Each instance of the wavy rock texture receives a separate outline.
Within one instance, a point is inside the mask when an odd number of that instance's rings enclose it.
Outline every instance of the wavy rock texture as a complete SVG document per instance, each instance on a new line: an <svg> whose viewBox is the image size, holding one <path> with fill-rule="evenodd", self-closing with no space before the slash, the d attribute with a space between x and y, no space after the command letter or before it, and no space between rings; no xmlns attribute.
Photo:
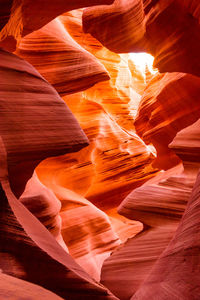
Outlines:
<svg viewBox="0 0 200 300"><path fill-rule="evenodd" d="M177 158L168 150L168 145L173 139L178 131L188 126L194 122L197 121L200 116L200 101L198 101L200 92L200 81L199 77L183 73L168 73L160 75L158 73L149 83L143 95L137 117L134 124L137 132L146 144L153 143L157 151L158 158L157 161L157 165L165 169L170 167L177 163Z"/></svg>
<svg viewBox="0 0 200 300"><path fill-rule="evenodd" d="M90 147L79 152L79 156L72 155L58 159L49 159L42 163L37 170L39 178L44 184L48 186L49 182L54 181L56 175L56 181L59 185L75 191L90 200L96 205L102 209L107 210L117 206L125 195L136 184L140 183L155 173L155 169L150 168L153 157L151 152L137 136L136 134L132 135L121 129L105 112L102 106L95 102L77 96L72 102L67 102L79 121L90 141ZM75 111L78 106L78 112Z"/></svg>
<svg viewBox="0 0 200 300"><path fill-rule="evenodd" d="M200 165L199 161L200 145L200 140L199 136L200 130L200 121L199 121L178 133L173 142L170 146L183 161L184 169L181 173L181 168L177 167L163 173L146 183L141 187L134 190L122 203L119 208L119 213L129 218L141 221L144 225L144 231L131 239L113 253L104 263L102 268L101 281L104 284L116 295L121 299L129 299L138 289L148 276L157 260L168 245L175 232L186 207L187 202L190 197ZM172 294L168 294L168 299L177 299ZM179 281L175 275L174 282ZM177 294L181 289L176 288ZM163 299L160 295L158 299ZM136 297L132 299L141 299Z"/></svg>
<svg viewBox="0 0 200 300"><path fill-rule="evenodd" d="M28 210L48 229L52 234L61 246L67 251L68 251L67 247L63 240L61 233L62 222L61 218L59 214L61 209L61 204L59 200L55 196L53 192L45 187L39 180L35 172L32 177L28 182L23 193L19 199Z"/></svg>
<svg viewBox="0 0 200 300"><path fill-rule="evenodd" d="M86 89L101 81L108 80L109 76L106 70L100 62L92 55L81 47L69 34L60 21L57 19L51 22L38 31L36 31L22 39L17 49L16 54L30 62L40 73L47 80L51 83L61 96Z"/></svg>
<svg viewBox="0 0 200 300"><path fill-rule="evenodd" d="M110 222L116 221L119 227L117 231L121 231L126 222L117 219L116 211L114 215L113 211L127 193L135 186L154 174L155 170L150 168L150 164L152 160L151 152L143 145L136 135L132 137L124 131L110 119L101 106L93 101L89 101L77 95L71 103L71 95L68 103L83 127L90 140L90 146L77 154L66 155L62 157L47 159L40 164L37 169L37 173L41 181L52 190L64 205L61 214L63 222L62 233L70 252L74 258L96 278L99 278L99 273L100 269L96 267L102 264L105 257L103 251L109 252L118 245L116 239L108 221L99 210L90 204L83 197L92 201L96 206L105 211L115 219ZM130 236L134 235L137 231L134 223L126 221ZM71 230L72 226L76 228L77 236ZM81 214L79 220L74 216ZM88 257L87 264L83 257ZM99 263L94 262L98 257ZM79 196L71 192L75 191ZM131 179L130 170L133 174ZM149 165L145 168L147 161ZM80 251L80 242L81 246L82 251ZM70 238L72 233L73 239ZM119 168L115 166L119 164ZM78 110L76 114L76 107ZM93 228L95 224L95 231Z"/></svg>
<svg viewBox="0 0 200 300"><path fill-rule="evenodd" d="M1 166L0 173L1 185L0 189L1 199L0 222L1 223L0 242L0 267L4 273L25 280L35 283L54 292L65 299L69 298L72 299L92 299L95 297L98 299L116 299L104 287L99 285L85 272L81 268L70 256L56 241L46 228L29 212L21 202L16 199L9 186L6 164L6 149L1 138Z"/></svg>
<svg viewBox="0 0 200 300"><path fill-rule="evenodd" d="M165 1L161 0L144 1L138 0L124 1L115 0L111 6L103 6L87 8L84 12L83 19L83 24L85 32L89 32L103 44L111 50L119 53L138 52L147 52L152 54L155 58L154 65L162 72L186 72L196 75L200 75L199 61L200 43L199 31L200 27L199 22L199 5L198 1L193 1L169 0ZM179 14L173 14L176 10Z"/></svg>
<svg viewBox="0 0 200 300"><path fill-rule="evenodd" d="M51 177L48 163L54 165L52 170L54 174L56 168L57 176L57 182L60 181L60 185L78 193L90 200L99 207L105 210L116 207L128 192L135 182L139 180L144 181L156 171L150 167L153 157L151 151L135 133L135 129L132 121L135 116L140 99L140 95L133 90L132 83L132 79L129 67L129 57L113 53L101 46L101 44L89 35L82 33L81 21L82 11L75 11L61 16L60 19L73 38L100 60L107 70L111 79L97 84L93 87L82 93L69 96L64 98L79 121L90 141L91 145L86 149L79 153L79 157L73 155L65 159L65 165L55 161L45 163L48 173L43 170L43 176L38 168L38 174L41 181L48 185L48 180L44 176ZM140 72L139 90L146 85ZM70 167L70 174L66 172L66 167ZM116 165L121 165L117 169ZM40 167L45 168L44 164ZM130 177L130 170L132 174Z"/></svg>
<svg viewBox="0 0 200 300"><path fill-rule="evenodd" d="M129 236L135 235L142 227L140 223L128 220L117 216L116 207L135 185L141 184L156 172L151 166L153 156L150 150L136 134L132 120L135 116L140 99L140 94L145 86L145 79L142 73L131 64L128 56L115 54L104 48L100 43L90 36L83 33L81 23L82 10L67 13L59 18L67 31L81 46L92 53L96 59L102 63L110 76L110 81L101 82L84 92L75 94L64 98L79 121L90 141L90 146L79 152L78 156L74 154L48 159L39 165L37 172L40 180L53 191L62 204L62 210L60 214L62 218L62 235L71 255L90 275L99 280L101 266L104 260L117 245L118 247L120 241L114 230L123 241ZM130 69L137 74L134 81L131 76ZM106 214L98 209L99 208L106 212L110 217L110 222ZM90 204L89 200L93 202L98 208ZM138 86L138 93L133 90ZM76 236L73 232L76 227ZM22 41L27 42L28 37ZM79 219L75 217L81 215Z"/></svg>
<svg viewBox="0 0 200 300"><path fill-rule="evenodd" d="M62 235L65 242L68 247L70 254L83 269L90 275L98 281L100 280L101 269L103 262L120 243L120 240L118 236L115 232L107 215L78 194L60 187L54 187L57 197L62 200L62 210L60 214L62 219ZM76 218L78 214L79 218Z"/></svg>
<svg viewBox="0 0 200 300"><path fill-rule="evenodd" d="M0 47L14 53L17 44L16 54L28 60L32 65L15 55L0 49L1 98L0 105L1 116L0 127L0 270L0 277L5 285L0 291L6 298L18 297L56 299L117 299L200 300L199 279L199 176L190 199L196 175L200 166L199 121L199 101L200 5L197 0L103 0L83 1L18 0L0 1ZM153 76L149 69L141 72L127 54L118 54L110 51L121 53L145 51L155 56L154 64L162 72L172 72ZM154 178L159 169L167 169ZM96 5L84 10L70 10ZM52 86L64 97L64 102ZM155 147L158 157L155 161ZM82 130L75 118L81 123ZM195 122L192 126L182 129ZM67 108L66 102L72 111Z"/></svg>
<svg viewBox="0 0 200 300"><path fill-rule="evenodd" d="M4 7L1 10L1 16L2 20L0 30L0 40L4 41L0 44L7 50L13 51L16 45L16 41L19 41L21 37L26 35L42 27L58 16L67 11L83 7L91 6L92 5L111 4L114 0L96 0L88 1L80 0L67 2L63 0L59 0L55 2L49 0L45 0L41 2L40 0L16 0L10 1L1 0L1 7ZM49 7L45 11L44 7Z"/></svg>
<svg viewBox="0 0 200 300"><path fill-rule="evenodd" d="M111 291L121 299L129 299L134 294L150 272L158 257L164 250L172 238L184 209L191 191L192 186L188 188L183 184L177 189L177 181L184 178L177 175L169 180L164 180L159 184L148 185L135 189L122 203L119 209L119 213L130 219L141 221L144 225L144 230L134 238L129 239L125 244L115 251L112 254L103 264L101 276L101 282L107 286ZM183 187L184 189L184 197L183 194Z"/></svg>
<svg viewBox="0 0 200 300"><path fill-rule="evenodd" d="M114 52L123 53L137 52L136 49L142 52L141 41L144 37L145 33L145 28L144 17L143 4L141 0L130 0L132 1L125 0L121 1L115 0L113 4L109 6L104 6L94 7L84 10L83 21L83 28L85 32L90 33L109 49Z"/></svg>
<svg viewBox="0 0 200 300"><path fill-rule="evenodd" d="M88 140L74 117L64 102L48 82L44 80L41 76L29 63L10 53L0 50L0 57L1 93L0 107L2 112L0 126L0 133L7 149L8 157L8 170L11 187L15 194L19 196L23 192L26 182L32 175L34 169L40 161L48 156L59 155L72 151L76 151L88 144Z"/></svg>
<svg viewBox="0 0 200 300"><path fill-rule="evenodd" d="M199 271L200 273L199 264L200 266L199 257L199 237L200 227L198 215L199 211L199 175L198 177L185 212L174 237L164 252L158 260L151 273L145 282L137 292L131 299L134 300L143 300L151 298L166 299L181 299L185 300L191 298L195 300L199 299L200 294L199 283Z"/></svg>
<svg viewBox="0 0 200 300"><path fill-rule="evenodd" d="M2 65L2 74L5 80L4 87L8 84L6 80L10 79L14 83L9 85L10 92L5 88L3 95L7 102L2 100L1 104L4 114L1 120L1 131L8 153L8 160L10 180L16 184L17 192L19 194L19 182L22 190L27 180L31 176L35 166L46 156L64 153L71 151L75 151L88 144L88 140L67 107L54 90L29 64L15 56L2 51L1 55L4 60L5 67ZM20 199L23 204L46 226L66 251L67 248L61 236L61 218L59 215L61 204L54 194L40 183L35 174L28 183L24 192ZM98 263L98 257L102 256L101 261L106 253L115 246L119 244L118 238L112 230L108 217L90 205L87 217L78 220L79 222L84 221L86 225L86 234L85 248L88 249L87 255L92 256L91 260L97 260L96 265L95 272L99 274L101 262ZM73 222L72 213L72 209L69 214L72 221L68 227L78 230L80 226ZM8 101L13 98L13 92L19 91L18 98L15 92L15 98L12 102L12 106L8 106ZM101 220L100 224L96 223L97 231L93 230L95 219ZM96 252L94 258L90 252L92 246ZM68 233L67 242L71 238ZM83 255L80 257L85 264ZM105 230L105 236L101 233ZM65 197L68 195L66 190ZM15 172L17 172L17 181ZM82 206L86 206L85 202ZM75 212L79 213L79 209ZM16 130L11 131L11 128Z"/></svg>
<svg viewBox="0 0 200 300"><path fill-rule="evenodd" d="M33 300L38 298L38 296L45 300L59 300L63 299L55 294L39 286L17 278L12 276L7 275L2 273L3 274L0 274L1 285L0 290L0 298L3 299L13 300L14 299L26 299Z"/></svg>
<svg viewBox="0 0 200 300"><path fill-rule="evenodd" d="M82 266L91 276L97 280L99 280L101 267L104 260L109 256L110 252L120 244L120 240L112 227L108 216L81 196L72 191L62 187L54 181L49 184L50 190L41 184L35 173L34 175L29 181L24 192L20 198L21 202L28 208L53 235L63 248L68 251L78 264ZM55 195L50 191L54 191Z"/></svg>
<svg viewBox="0 0 200 300"><path fill-rule="evenodd" d="M65 104L50 85L36 72L32 66L14 55L1 51L1 67L2 77L3 97L1 103L2 108L1 129L2 140L1 151L1 178L2 182L1 195L1 253L1 269L8 274L38 284L55 292L65 298L78 299L83 298L87 299L95 297L104 299L109 298L114 299L104 288L96 284L72 259L33 215L16 199L8 184L5 163L7 159L9 170L9 178L11 182L14 175L16 181L15 168L23 185L31 173L37 162L46 156L79 149L87 144L87 139ZM56 203L55 197L35 179L30 182L21 200L35 215L53 230L57 231L56 224L52 223L51 208L56 215L55 207L59 210L59 203ZM42 204L46 201L48 211L42 211ZM6 159L3 150L3 142L9 157ZM56 115L59 117L56 130ZM26 179L19 175L25 173ZM70 121L70 128L65 125ZM46 269L47 265L49 271L47 275ZM12 84L7 85L10 79ZM37 211L38 200L40 204ZM15 96L18 90L19 96ZM8 105L12 99L12 105ZM55 128L52 129L52 121ZM47 97L51 102L46 101ZM24 164L20 163L22 159Z"/></svg>

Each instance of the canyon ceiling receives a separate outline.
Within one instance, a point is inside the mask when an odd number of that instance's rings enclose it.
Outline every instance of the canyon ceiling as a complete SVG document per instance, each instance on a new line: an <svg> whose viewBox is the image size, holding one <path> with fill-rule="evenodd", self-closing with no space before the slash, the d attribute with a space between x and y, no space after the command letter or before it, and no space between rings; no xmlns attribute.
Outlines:
<svg viewBox="0 0 200 300"><path fill-rule="evenodd" d="M94 300L200 300L200 78L200 0L194 0L25 0L0 0L0 226L0 299ZM146 63L143 71L130 53L150 53L154 58L153 69Z"/></svg>

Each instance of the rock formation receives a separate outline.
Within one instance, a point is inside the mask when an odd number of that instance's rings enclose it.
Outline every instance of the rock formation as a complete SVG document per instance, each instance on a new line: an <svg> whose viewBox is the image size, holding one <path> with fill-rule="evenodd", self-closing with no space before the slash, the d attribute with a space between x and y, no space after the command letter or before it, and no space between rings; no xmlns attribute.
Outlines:
<svg viewBox="0 0 200 300"><path fill-rule="evenodd" d="M181 221L173 238L160 257L157 261L149 275L143 284L132 298L130 300L139 299L143 299L143 300L151 298L168 299L199 299L200 292L199 285L199 237L198 239L200 226L198 215L199 203L199 176L198 174L192 193ZM187 158L190 157L193 163L197 164L199 168L199 159L197 160L196 154L191 157L190 154L191 154L190 150L194 144L199 145L196 141L191 145L192 138L187 144L187 142L179 148L179 140L177 147L185 152ZM188 132L193 134L198 132L199 137L199 121L196 128L189 128ZM189 176L187 174L186 183ZM196 149L199 152L198 146ZM192 135L193 138L196 135Z"/></svg>
<svg viewBox="0 0 200 300"><path fill-rule="evenodd" d="M116 295L121 299L129 299L138 289L148 276L151 270L158 258L165 249L174 235L191 194L200 165L199 159L200 147L200 120L179 132L170 146L182 160L184 169L180 165L162 173L142 186L134 190L121 204L119 208L119 213L130 219L135 219L141 221L144 225L144 231L128 241L111 255L103 264L101 276L101 281ZM174 295L167 292L163 292L164 298L160 295L158 299L176 299ZM154 296L143 293L144 298L133 297L133 299L147 299ZM181 295L178 299L189 299L188 295ZM187 285L187 277L185 277L182 284ZM175 282L179 279L174 278Z"/></svg>
<svg viewBox="0 0 200 300"><path fill-rule="evenodd" d="M103 6L87 8L84 12L83 21L84 31L90 33L100 41L104 45L112 51L120 53L137 52L147 52L152 54L155 58L154 65L162 72L184 72L193 74L199 76L199 52L200 48L199 29L200 28L199 21L199 5L198 1L191 0L187 1L175 0L152 0L148 1L136 0L115 0L113 4L109 6ZM179 12L177 15L173 12Z"/></svg>
<svg viewBox="0 0 200 300"><path fill-rule="evenodd" d="M1 283L0 292L0 298L3 299L8 299L8 300L24 298L33 300L37 298L39 294L42 299L47 300L51 299L52 300L59 300L63 299L55 294L39 286L17 278L1 273L0 276Z"/></svg>
<svg viewBox="0 0 200 300"><path fill-rule="evenodd" d="M37 169L40 180L47 185L49 180L44 177L50 177L50 165L52 165L53 177L57 169L56 181L62 186L78 193L90 200L104 211L117 206L131 190L134 184L144 181L155 173L155 169L151 169L151 163L154 157L150 150L136 134L133 123L141 97L134 89L132 85L132 80L128 56L119 55L111 52L105 48L97 41L93 38L83 33L81 25L81 20L82 10L72 12L59 17L65 27L77 42L81 43L81 46L91 52L105 67L110 77L109 81L100 82L93 87L81 93L67 96L63 98L78 120L90 141L90 146L81 152L78 160L73 154L66 157L63 165L56 159L42 163ZM141 72L137 70L140 75L140 80L138 85L142 91L142 84L144 89L145 84ZM65 171L70 166L70 173ZM120 168L116 168L116 164L120 165ZM48 168L48 175L44 168ZM71 171L74 175L72 180ZM80 179L82 183L80 186Z"/></svg>
<svg viewBox="0 0 200 300"><path fill-rule="evenodd" d="M88 1L80 0L71 2L67 2L63 0L58 0L56 3L49 0L45 0L41 2L40 0L33 1L31 0L1 0L1 5L3 9L1 11L1 25L0 40L2 40L2 46L9 50L14 50L17 42L24 36L42 27L58 16L65 12L82 7L86 7L92 5L111 4L114 0L100 0ZM45 11L44 7L48 8Z"/></svg>
<svg viewBox="0 0 200 300"><path fill-rule="evenodd" d="M0 118L0 282L0 299L40 299L109 300L113 299L130 300L200 300L199 277L199 209L200 125L199 89L200 17L200 5L198 0L78 0L74 1L26 0L0 0ZM154 70L146 64L141 70L130 52L146 52L154 56Z"/></svg>
<svg viewBox="0 0 200 300"><path fill-rule="evenodd" d="M197 100L199 97L199 85L200 81L199 77L183 73L166 73L156 75L149 83L146 88L143 95L137 117L135 123L136 130L146 144L153 144L157 151L157 165L165 169L178 162L173 153L169 150L168 146L175 136L177 132L195 122L200 117L199 102ZM167 160L166 157L171 157L171 160Z"/></svg>
<svg viewBox="0 0 200 300"><path fill-rule="evenodd" d="M0 54L1 90L1 97L0 102L2 115L1 116L0 133L6 148L8 163L8 174L12 190L18 197L23 192L26 182L32 175L34 169L40 161L48 156L60 155L72 151L76 151L88 144L88 140L72 114L69 110L64 102L50 85L30 64L11 53L1 50Z"/></svg>
<svg viewBox="0 0 200 300"><path fill-rule="evenodd" d="M82 48L79 44L74 41L62 24L59 19L55 19L41 29L30 34L22 39L17 49L16 53L31 63L40 73L47 80L52 84L61 96L72 93L78 92L88 88L100 81L110 79L104 67L89 53Z"/></svg>

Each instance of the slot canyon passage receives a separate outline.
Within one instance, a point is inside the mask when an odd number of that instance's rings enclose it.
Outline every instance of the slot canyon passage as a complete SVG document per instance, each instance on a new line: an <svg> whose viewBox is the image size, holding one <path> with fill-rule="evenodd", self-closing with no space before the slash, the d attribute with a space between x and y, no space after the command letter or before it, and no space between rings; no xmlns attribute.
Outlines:
<svg viewBox="0 0 200 300"><path fill-rule="evenodd" d="M200 0L0 0L0 206L0 300L57 300L200 300L200 78Z"/></svg>

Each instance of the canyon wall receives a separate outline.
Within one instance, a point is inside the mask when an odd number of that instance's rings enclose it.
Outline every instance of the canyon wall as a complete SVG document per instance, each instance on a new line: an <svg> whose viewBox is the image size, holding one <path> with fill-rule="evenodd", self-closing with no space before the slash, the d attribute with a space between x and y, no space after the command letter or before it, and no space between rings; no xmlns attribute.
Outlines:
<svg viewBox="0 0 200 300"><path fill-rule="evenodd" d="M1 75L0 94L1 119L0 124L0 190L1 199L0 220L0 275L3 285L0 289L0 299L20 299L24 297L31 299L119 299L198 300L200 296L199 283L199 223L198 218L199 196L199 141L200 125L199 102L200 5L197 0L107 0L79 1L0 0L0 71ZM147 52L154 56L154 72L146 66L142 72L128 52Z"/></svg>

